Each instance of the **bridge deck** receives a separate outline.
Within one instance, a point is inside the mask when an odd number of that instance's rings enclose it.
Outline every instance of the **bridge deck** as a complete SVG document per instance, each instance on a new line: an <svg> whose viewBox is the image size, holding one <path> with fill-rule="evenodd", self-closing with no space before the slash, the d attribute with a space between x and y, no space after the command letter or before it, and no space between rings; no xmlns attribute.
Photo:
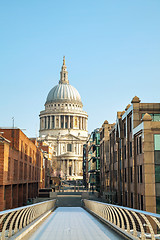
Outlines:
<svg viewBox="0 0 160 240"><path fill-rule="evenodd" d="M48 240L52 239L57 240L99 240L120 239L118 240L125 239L123 238L117 234L100 222L94 217L82 208L78 207L59 207L53 212L35 232L27 239L34 240Z"/></svg>

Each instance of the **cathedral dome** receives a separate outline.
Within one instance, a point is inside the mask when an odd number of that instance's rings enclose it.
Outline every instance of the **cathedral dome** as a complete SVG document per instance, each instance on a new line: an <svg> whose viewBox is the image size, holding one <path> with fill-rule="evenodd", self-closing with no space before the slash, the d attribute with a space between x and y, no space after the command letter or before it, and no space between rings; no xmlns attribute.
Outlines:
<svg viewBox="0 0 160 240"><path fill-rule="evenodd" d="M65 56L63 59L63 63L62 68L60 74L60 79L59 84L53 87L50 91L47 97L46 104L50 103L59 102L68 102L80 104L82 105L81 98L79 92L74 87L69 84L67 68L65 64Z"/></svg>
<svg viewBox="0 0 160 240"><path fill-rule="evenodd" d="M62 102L68 102L81 103L81 98L79 92L72 86L68 84L59 83L59 84L52 88L49 93L47 97L46 103L60 102L64 101Z"/></svg>

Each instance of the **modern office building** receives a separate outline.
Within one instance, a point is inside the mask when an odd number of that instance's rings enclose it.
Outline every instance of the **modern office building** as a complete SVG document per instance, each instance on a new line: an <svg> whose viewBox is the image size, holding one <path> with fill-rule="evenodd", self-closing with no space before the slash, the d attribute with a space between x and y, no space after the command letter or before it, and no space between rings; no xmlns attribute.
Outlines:
<svg viewBox="0 0 160 240"><path fill-rule="evenodd" d="M100 135L99 128L97 128L91 133L87 141L87 145L88 145L86 149L87 149L88 163L88 186L90 189L94 189L93 188L97 191L100 192Z"/></svg>
<svg viewBox="0 0 160 240"><path fill-rule="evenodd" d="M151 212L156 212L160 213L160 141L160 103L141 103L140 99L135 96L132 100L131 104L127 105L125 111L117 113L117 118L116 123L110 132L110 160L109 164L110 170L110 179L109 190L112 194L112 203L114 203Z"/></svg>
<svg viewBox="0 0 160 240"><path fill-rule="evenodd" d="M67 68L65 64L65 59L64 57L62 68L60 74L60 80L58 84L51 89L47 97L45 105L45 110L40 112L40 130L39 132L40 136L38 140L46 141L55 149L54 153L52 157L53 164L56 168L56 174L63 179L83 179L83 171L82 167L83 159L83 145L86 141L88 137L87 124L88 117L87 113L83 110L83 106L79 92L75 88L69 84Z"/></svg>
<svg viewBox="0 0 160 240"><path fill-rule="evenodd" d="M7 129L1 128L0 143L0 210L18 207L22 206L27 204L27 201L38 196L38 189L42 187L43 183L42 175L43 157L42 153L32 141L28 139L26 135L19 129Z"/></svg>

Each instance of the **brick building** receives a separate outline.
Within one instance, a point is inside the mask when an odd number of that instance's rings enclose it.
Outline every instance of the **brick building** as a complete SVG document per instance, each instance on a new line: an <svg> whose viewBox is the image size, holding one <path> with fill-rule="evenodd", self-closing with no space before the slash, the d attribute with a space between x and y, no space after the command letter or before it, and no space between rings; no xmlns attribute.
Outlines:
<svg viewBox="0 0 160 240"><path fill-rule="evenodd" d="M125 111L117 113L117 118L116 123L110 132L110 161L109 165L110 171L110 192L112 192L112 203L116 203L122 205L147 211L160 213L160 141L160 103L141 103L139 97L133 97L131 104L127 105Z"/></svg>
<svg viewBox="0 0 160 240"><path fill-rule="evenodd" d="M42 185L42 174L43 154L32 141L28 139L26 135L19 129L2 129L1 127L0 131L2 132L0 136L0 210L8 209L26 205L28 199L35 198L38 194L38 190Z"/></svg>

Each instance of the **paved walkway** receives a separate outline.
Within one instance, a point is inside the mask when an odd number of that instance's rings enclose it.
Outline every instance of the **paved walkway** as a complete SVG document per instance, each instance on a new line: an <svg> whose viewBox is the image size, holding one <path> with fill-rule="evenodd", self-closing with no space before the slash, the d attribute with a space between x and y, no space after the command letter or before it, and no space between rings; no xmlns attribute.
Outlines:
<svg viewBox="0 0 160 240"><path fill-rule="evenodd" d="M82 208L78 207L58 207L44 222L33 234L30 238L27 239L32 240L52 240L50 239L59 240L107 240L112 239L116 240L117 238L118 240L125 239L115 233L110 229L100 222L94 217Z"/></svg>

